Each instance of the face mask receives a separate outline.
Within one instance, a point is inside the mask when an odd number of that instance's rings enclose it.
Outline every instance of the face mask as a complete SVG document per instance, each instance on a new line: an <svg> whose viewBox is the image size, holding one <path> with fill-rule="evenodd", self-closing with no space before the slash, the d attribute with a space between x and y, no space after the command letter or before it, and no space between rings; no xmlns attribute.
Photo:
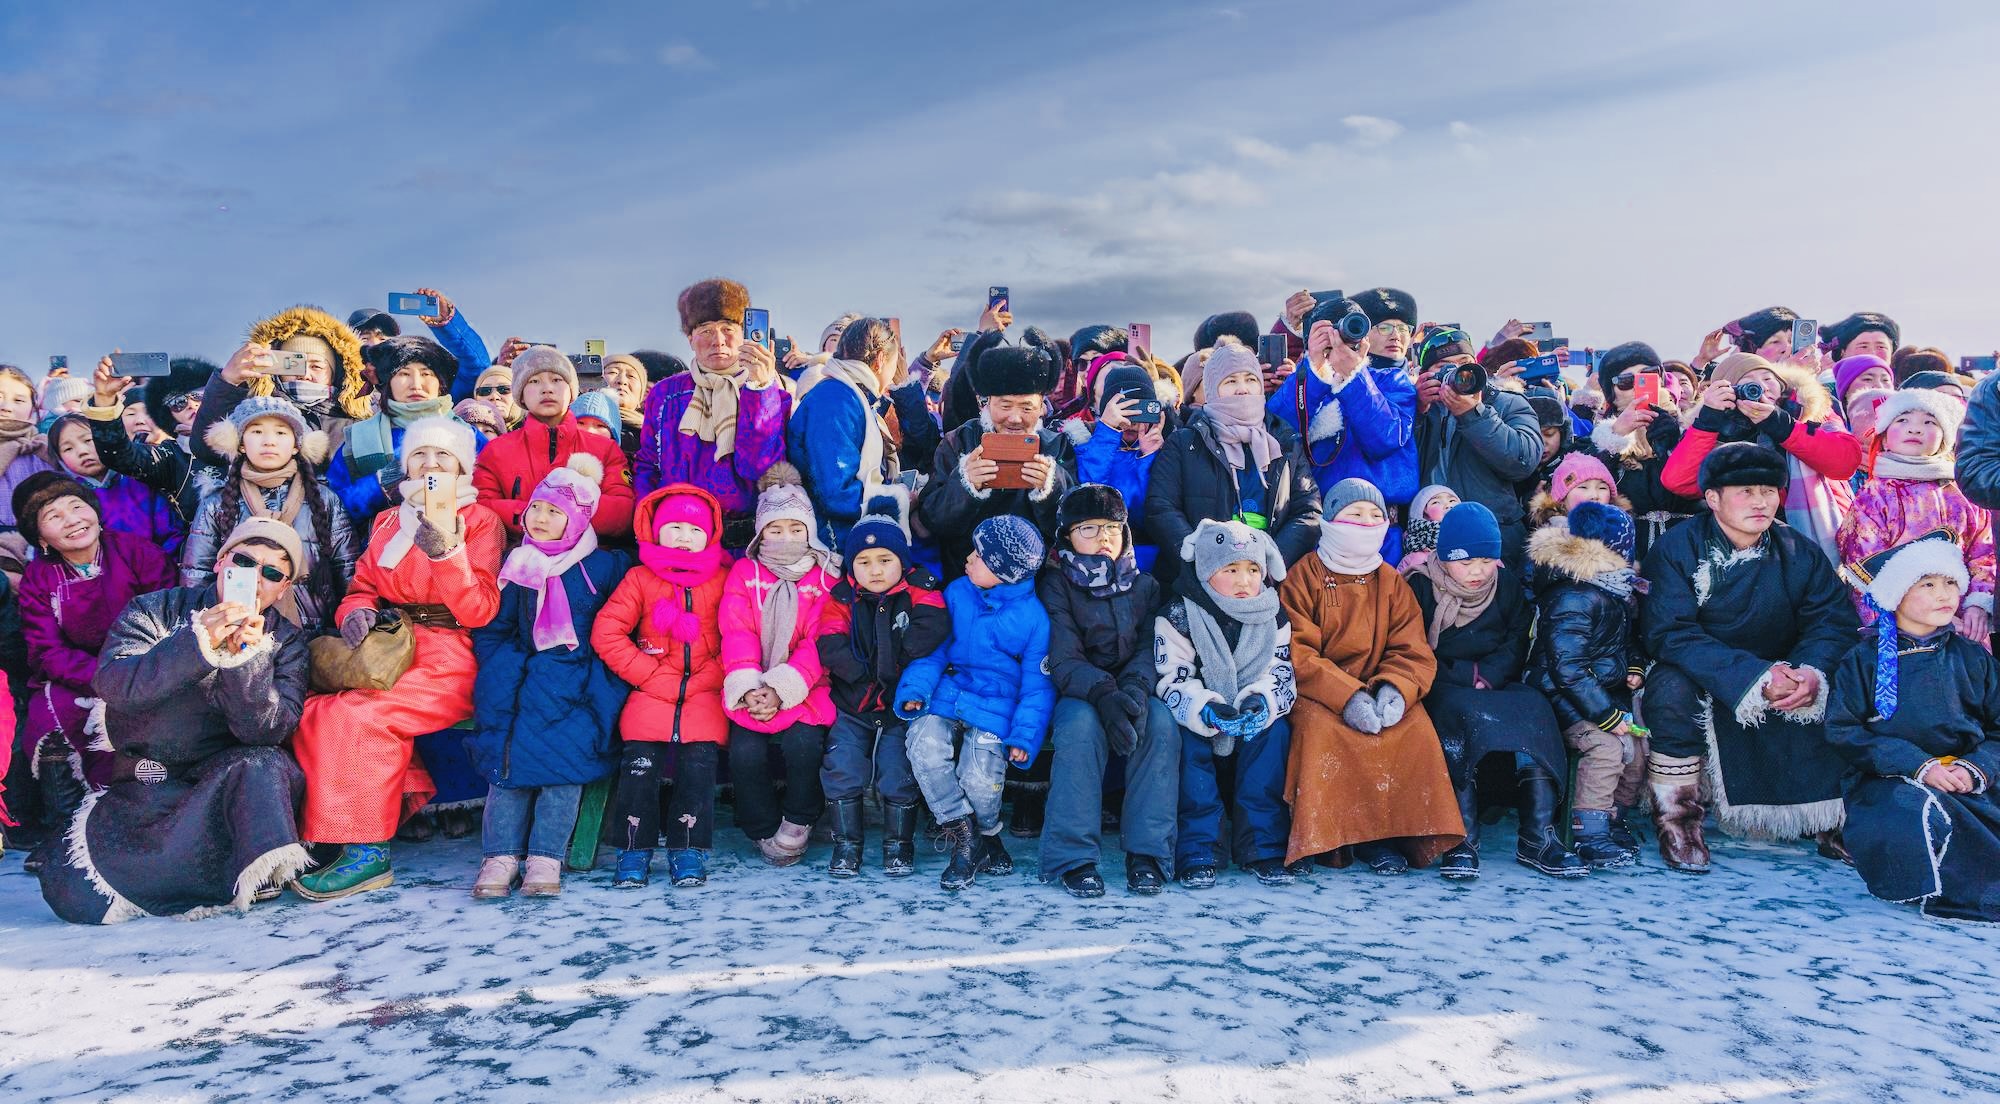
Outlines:
<svg viewBox="0 0 2000 1104"><path fill-rule="evenodd" d="M809 540L802 538L788 538L784 539L764 539L759 543L758 560L768 565L787 566L795 563L804 557L809 547Z"/></svg>
<svg viewBox="0 0 2000 1104"><path fill-rule="evenodd" d="M305 409L314 409L330 402L333 390L330 385L302 378L293 378L285 381L282 386L283 391L295 404Z"/></svg>

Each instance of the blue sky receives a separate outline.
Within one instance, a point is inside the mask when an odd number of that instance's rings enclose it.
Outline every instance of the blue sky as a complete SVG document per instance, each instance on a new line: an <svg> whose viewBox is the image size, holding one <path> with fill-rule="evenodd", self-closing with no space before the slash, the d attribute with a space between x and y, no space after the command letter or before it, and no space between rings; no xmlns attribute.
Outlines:
<svg viewBox="0 0 2000 1104"><path fill-rule="evenodd" d="M1318 2L935 4L908 3L601 4L584 13L510 2L269 6L244 3L7 5L0 24L0 359L38 371L53 352L82 363L116 346L225 357L254 318L301 300L345 312L424 283L451 293L493 347L510 332L580 350L584 337L684 353L673 304L679 288L709 274L741 278L781 331L808 342L843 309L903 317L909 340L976 319L987 284L1010 285L1019 319L1065 333L1082 322L1153 322L1162 353L1184 352L1196 320L1214 310L1247 308L1267 323L1289 289L1393 285L1413 291L1425 316L1488 333L1509 316L1548 321L1581 345L1642 338L1684 357L1708 327L1773 302L1830 321L1858 308L1889 311L1912 340L1962 354L2000 346L2000 220L1992 198L2000 157L1992 137L2000 6L1965 3L1416 3L1393 6Z"/></svg>

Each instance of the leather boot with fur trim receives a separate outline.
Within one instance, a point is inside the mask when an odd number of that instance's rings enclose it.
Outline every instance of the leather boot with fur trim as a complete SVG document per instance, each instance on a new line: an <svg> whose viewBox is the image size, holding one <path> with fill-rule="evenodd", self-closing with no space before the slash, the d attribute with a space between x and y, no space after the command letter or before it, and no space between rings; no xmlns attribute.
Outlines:
<svg viewBox="0 0 2000 1104"><path fill-rule="evenodd" d="M1700 784L1704 763L1703 757L1675 757L1652 753L1648 760L1649 784L1653 797L1655 826L1662 858L1671 869L1682 873L1705 874L1710 870L1710 854L1703 835L1703 821L1706 811L1700 799Z"/></svg>

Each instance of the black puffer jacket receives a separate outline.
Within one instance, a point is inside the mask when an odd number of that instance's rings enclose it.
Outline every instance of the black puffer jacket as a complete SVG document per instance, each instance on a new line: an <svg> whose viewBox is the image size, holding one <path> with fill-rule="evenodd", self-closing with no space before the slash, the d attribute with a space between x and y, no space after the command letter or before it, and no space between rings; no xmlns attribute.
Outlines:
<svg viewBox="0 0 2000 1104"><path fill-rule="evenodd" d="M917 518L938 547L947 581L963 576L965 562L972 551L972 533L981 520L1002 515L1018 516L1034 522L1046 543L1053 537L1058 504L1075 482L1076 463L1073 449L1066 436L1045 427L1039 431L1039 454L1054 461L1057 469L1046 496L1030 490L988 488L983 494L972 491L960 470L967 454L980 447L986 428L982 419L976 419L943 436L937 451L932 473L917 501Z"/></svg>
<svg viewBox="0 0 2000 1104"><path fill-rule="evenodd" d="M1241 501L1236 477L1217 438L1215 424L1205 410L1195 410L1184 427L1172 433L1155 456L1144 512L1145 524L1158 552L1154 570L1164 584L1172 584L1182 564L1180 547L1202 520L1229 520L1239 514ZM1284 421L1267 415L1265 424L1282 448L1264 472L1267 499L1264 514L1271 520L1268 531L1288 567L1316 548L1319 542L1321 513L1320 491L1300 449L1298 434Z"/></svg>
<svg viewBox="0 0 2000 1104"><path fill-rule="evenodd" d="M836 707L843 713L870 721L893 721L893 695L907 663L935 651L950 634L951 625L938 580L922 567L912 567L899 584L881 596L861 589L844 580L833 591L848 618L842 629L819 637L817 647Z"/></svg>
<svg viewBox="0 0 2000 1104"><path fill-rule="evenodd" d="M1049 670L1060 696L1094 702L1105 693L1120 689L1134 689L1141 701L1153 695L1154 672L1153 621L1163 601L1158 580L1142 573L1126 591L1103 598L1095 597L1068 577L1059 562L1051 561L1039 574L1035 590L1050 619Z"/></svg>
<svg viewBox="0 0 2000 1104"><path fill-rule="evenodd" d="M1434 651L1437 661L1436 683L1472 687L1477 677L1495 690L1521 680L1535 610L1515 573L1499 570L1496 594L1485 610L1469 624L1444 630ZM1427 627L1436 609L1436 596L1430 579L1418 571L1406 577L1419 605Z"/></svg>
<svg viewBox="0 0 2000 1104"><path fill-rule="evenodd" d="M1538 586L1535 596L1539 622L1525 680L1548 698L1563 729L1584 721L1609 731L1632 705L1627 677L1644 669L1636 625L1636 597L1624 598L1588 581L1605 572L1631 567L1625 558L1601 542L1572 536L1564 526L1551 525L1538 530L1528 542L1528 557L1536 568Z"/></svg>
<svg viewBox="0 0 2000 1104"><path fill-rule="evenodd" d="M1962 491L1974 504L1986 509L2000 509L2000 373L1993 373L1981 382L1972 392L1957 451L1956 479Z"/></svg>

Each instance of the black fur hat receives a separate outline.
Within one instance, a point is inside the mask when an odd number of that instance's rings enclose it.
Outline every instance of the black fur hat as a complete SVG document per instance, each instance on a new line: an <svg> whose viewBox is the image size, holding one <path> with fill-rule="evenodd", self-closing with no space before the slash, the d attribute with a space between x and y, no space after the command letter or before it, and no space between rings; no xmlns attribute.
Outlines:
<svg viewBox="0 0 2000 1104"><path fill-rule="evenodd" d="M386 338L401 336L400 325L394 316L378 309L370 308L360 308L350 313L347 319L348 328L358 334L364 331L374 331Z"/></svg>
<svg viewBox="0 0 2000 1104"><path fill-rule="evenodd" d="M1058 508L1058 539L1066 539L1070 529L1082 522L1093 519L1105 519L1129 526L1128 508L1120 490L1107 484L1083 483L1072 488L1062 499Z"/></svg>
<svg viewBox="0 0 2000 1104"><path fill-rule="evenodd" d="M102 520L102 508L97 493L63 472L45 470L31 474L14 489L11 500L21 535L38 545L44 543L37 520L42 509L59 498L72 496L82 500Z"/></svg>
<svg viewBox="0 0 2000 1104"><path fill-rule="evenodd" d="M1080 328L1070 337L1068 355L1071 360L1081 359L1087 362L1097 356L1112 352L1129 352L1129 334L1124 328L1101 324L1092 324Z"/></svg>
<svg viewBox="0 0 2000 1104"><path fill-rule="evenodd" d="M1831 341L1834 347L1834 359L1838 360L1846 356L1846 349L1849 344L1866 332L1877 331L1887 335L1893 353L1900 344L1900 328L1894 320L1878 312L1857 312L1823 330L1824 339Z"/></svg>
<svg viewBox="0 0 2000 1104"><path fill-rule="evenodd" d="M1625 371L1643 372L1648 371L1659 372L1662 362L1656 351L1648 343L1633 341L1615 346L1605 351L1597 369L1599 385L1608 407L1614 392L1614 379Z"/></svg>
<svg viewBox="0 0 2000 1104"><path fill-rule="evenodd" d="M1247 311L1232 311L1211 315L1198 326L1193 344L1197 351L1212 348L1220 337L1225 335L1234 336L1247 347L1255 349L1261 330L1255 317Z"/></svg>
<svg viewBox="0 0 2000 1104"><path fill-rule="evenodd" d="M450 393L459 367L455 355L430 338L414 336L399 336L387 338L363 349L363 359L372 370L377 389L386 397L391 377L402 367L413 362L429 368L439 379L441 393Z"/></svg>
<svg viewBox="0 0 2000 1104"><path fill-rule="evenodd" d="M171 435L174 431L175 419L167 408L168 400L178 395L190 393L199 394L218 368L207 360L196 357L177 357L172 359L167 377L146 380L143 405L154 424Z"/></svg>
<svg viewBox="0 0 2000 1104"><path fill-rule="evenodd" d="M968 364L974 391L981 398L1014 395L1045 395L1055 386L1064 363L1059 347L1041 330L1030 326L1023 335L1023 343L1018 346L1001 345L984 347Z"/></svg>
<svg viewBox="0 0 2000 1104"><path fill-rule="evenodd" d="M1385 321L1398 320L1414 328L1418 323L1417 304L1409 293L1395 288L1379 287L1357 293L1351 297L1372 322L1378 325Z"/></svg>
<svg viewBox="0 0 2000 1104"><path fill-rule="evenodd" d="M688 365L678 357L656 350L634 350L630 355L641 363L645 370L649 384L677 375L686 374L689 370Z"/></svg>
<svg viewBox="0 0 2000 1104"><path fill-rule="evenodd" d="M1780 330L1788 332L1799 316L1794 310L1780 306L1774 306L1742 317L1734 322L1741 334L1735 340L1736 347L1741 351L1755 353Z"/></svg>
<svg viewBox="0 0 2000 1104"><path fill-rule="evenodd" d="M1701 492L1737 486L1770 486L1782 490L1788 485L1788 474L1785 456L1775 449L1764 445L1744 441L1718 445L1704 459L1699 467L1698 482Z"/></svg>

